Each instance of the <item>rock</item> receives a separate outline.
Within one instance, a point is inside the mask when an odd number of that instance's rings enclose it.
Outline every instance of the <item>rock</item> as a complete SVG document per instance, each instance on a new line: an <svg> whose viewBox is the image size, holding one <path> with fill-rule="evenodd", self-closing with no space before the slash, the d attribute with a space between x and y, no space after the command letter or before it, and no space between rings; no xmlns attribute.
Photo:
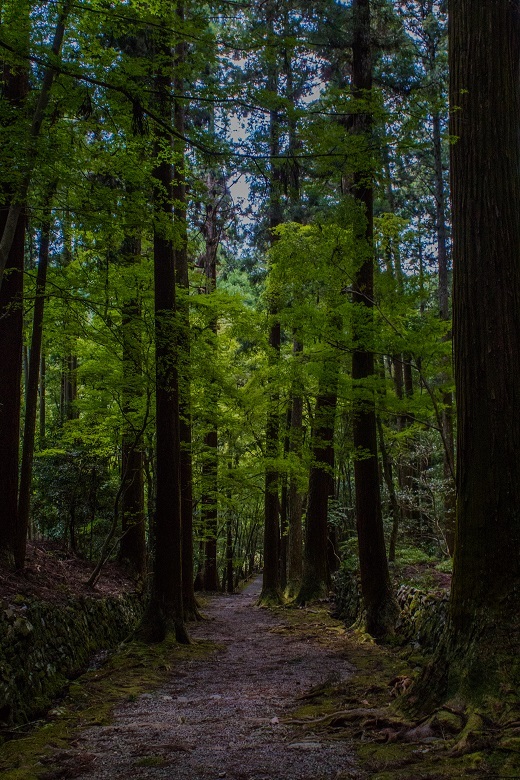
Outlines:
<svg viewBox="0 0 520 780"><path fill-rule="evenodd" d="M18 617L15 621L13 627L16 632L22 634L22 636L27 636L34 631L34 627L29 621L22 617Z"/></svg>
<svg viewBox="0 0 520 780"><path fill-rule="evenodd" d="M50 705L66 684L67 677L72 677L87 665L94 651L101 648L113 648L133 630L142 613L142 601L133 594L122 598L83 598L61 605L31 600L22 604L22 597L13 599L16 604L3 604L0 610L0 710L6 713L5 722L11 726L31 719L32 715Z"/></svg>

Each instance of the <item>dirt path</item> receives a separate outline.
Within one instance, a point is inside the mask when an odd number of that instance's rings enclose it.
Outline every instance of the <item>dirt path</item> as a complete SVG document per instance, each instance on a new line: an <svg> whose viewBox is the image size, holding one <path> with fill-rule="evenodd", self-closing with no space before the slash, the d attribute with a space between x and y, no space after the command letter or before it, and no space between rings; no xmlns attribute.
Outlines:
<svg viewBox="0 0 520 780"><path fill-rule="evenodd" d="M184 663L165 686L151 694L144 694L134 702L125 702L116 710L112 725L93 728L83 734L78 745L82 754L89 757L88 766L79 773L84 780L150 779L187 780L321 780L358 777L349 743L335 740L327 742L322 736L301 738L281 721L299 703L298 698L315 686L328 680L342 680L349 676L350 666L341 653L341 639L335 638L322 645L315 636L290 635L282 616L254 606L262 585L259 578L240 595L220 595L212 599L206 613L210 619L192 627L194 639L208 639L219 644L219 649L209 657Z"/></svg>

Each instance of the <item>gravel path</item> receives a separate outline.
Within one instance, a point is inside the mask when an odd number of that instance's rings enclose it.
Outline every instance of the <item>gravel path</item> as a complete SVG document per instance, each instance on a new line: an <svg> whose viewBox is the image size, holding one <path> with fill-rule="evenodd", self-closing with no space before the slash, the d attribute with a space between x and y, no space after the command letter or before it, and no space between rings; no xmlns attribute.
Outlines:
<svg viewBox="0 0 520 780"><path fill-rule="evenodd" d="M92 728L81 737L82 748L90 757L89 765L80 773L83 780L217 780L323 780L358 777L349 744L338 740L328 742L322 737L302 737L279 721L298 704L297 698L321 682L348 678L350 671L349 663L341 655L341 641L339 637L321 645L313 635L307 637L284 630L283 615L255 607L262 581L258 579L239 595L219 595L213 598L205 611L209 619L190 628L193 637L217 642L220 649L208 658L196 659L175 667L175 676L165 686L151 694L144 694L134 702L125 702L116 711L111 726Z"/></svg>

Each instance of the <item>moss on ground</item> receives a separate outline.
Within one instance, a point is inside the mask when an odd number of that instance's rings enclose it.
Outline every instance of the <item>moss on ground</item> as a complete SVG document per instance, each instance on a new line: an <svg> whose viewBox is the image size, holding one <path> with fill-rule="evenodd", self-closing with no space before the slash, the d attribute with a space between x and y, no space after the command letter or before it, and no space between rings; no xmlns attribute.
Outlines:
<svg viewBox="0 0 520 780"><path fill-rule="evenodd" d="M42 780L52 774L53 756L68 750L80 730L93 726L110 724L113 708L125 701L135 701L141 694L158 688L162 682L174 675L176 665L185 660L204 657L216 649L214 644L207 642L197 642L188 646L177 644L171 636L163 642L154 646L132 641L110 657L103 667L86 673L70 684L67 694L49 713L46 721L26 727L26 733L11 739L0 746L0 774L3 780Z"/></svg>
<svg viewBox="0 0 520 780"><path fill-rule="evenodd" d="M520 774L520 719L506 730L498 729L492 717L465 708L461 702L453 701L423 721L415 722L408 720L399 706L400 695L406 692L427 659L409 647L400 648L375 644L371 638L360 632L345 630L345 626L330 616L327 605L313 605L306 609L278 608L275 614L285 622L276 630L282 633L297 633L303 638L312 638L323 644L332 644L335 650L353 666L352 677L337 684L326 684L305 695L286 721L304 736L311 732L322 740L337 739L349 741L358 757L361 775L372 780L456 780L460 778L518 778Z"/></svg>

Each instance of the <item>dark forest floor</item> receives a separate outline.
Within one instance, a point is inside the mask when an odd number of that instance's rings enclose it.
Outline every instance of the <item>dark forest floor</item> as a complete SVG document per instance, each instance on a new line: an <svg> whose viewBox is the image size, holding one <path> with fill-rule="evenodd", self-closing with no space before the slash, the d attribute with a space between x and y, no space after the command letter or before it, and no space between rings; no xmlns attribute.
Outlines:
<svg viewBox="0 0 520 780"><path fill-rule="evenodd" d="M66 603L69 599L83 596L104 598L135 590L135 585L123 567L112 561L105 565L94 589L86 585L94 565L67 551L60 542L28 542L25 568L20 573L0 564L0 599L7 600L19 595L53 603Z"/></svg>
<svg viewBox="0 0 520 780"><path fill-rule="evenodd" d="M206 600L203 609L207 619L190 627L194 644L184 648L170 641L151 648L131 643L102 666L72 683L68 694L39 725L20 739L10 740L0 750L0 775L7 780L54 780L77 777L87 780L211 780L218 777L233 780L441 780L466 777L518 777L520 773L514 749L496 763L496 753L487 750L485 741L470 742L461 750L460 732L465 723L463 713L443 711L429 723L407 723L392 708L398 694L410 684L419 660L399 650L379 647L330 617L328 603L303 609L283 608L267 610L255 606L260 588L259 578L238 595L217 595Z"/></svg>

